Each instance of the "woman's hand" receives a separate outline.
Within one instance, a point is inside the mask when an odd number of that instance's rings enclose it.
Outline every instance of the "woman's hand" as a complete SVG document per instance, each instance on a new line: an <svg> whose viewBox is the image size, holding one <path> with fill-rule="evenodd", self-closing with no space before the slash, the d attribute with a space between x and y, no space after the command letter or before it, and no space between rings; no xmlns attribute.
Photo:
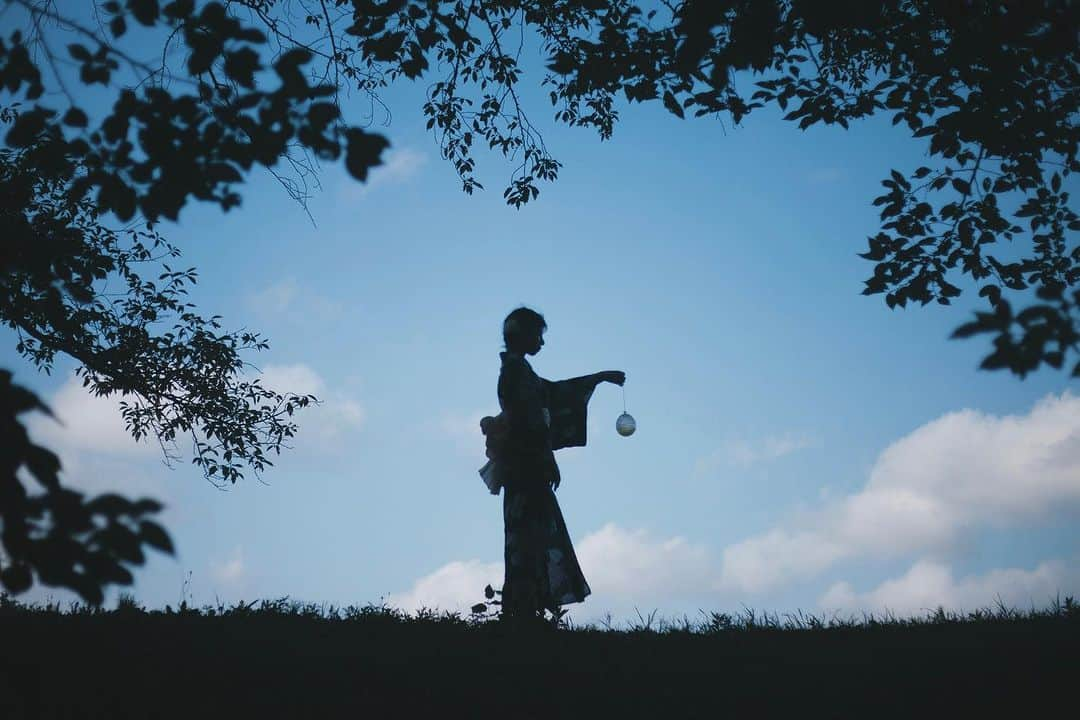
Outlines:
<svg viewBox="0 0 1080 720"><path fill-rule="evenodd" d="M597 382L609 382L620 386L624 385L626 378L626 374L622 371L605 371L596 374Z"/></svg>
<svg viewBox="0 0 1080 720"><path fill-rule="evenodd" d="M544 462L544 473L547 483L553 491L559 487L561 480L561 475L553 452L549 451L546 459Z"/></svg>

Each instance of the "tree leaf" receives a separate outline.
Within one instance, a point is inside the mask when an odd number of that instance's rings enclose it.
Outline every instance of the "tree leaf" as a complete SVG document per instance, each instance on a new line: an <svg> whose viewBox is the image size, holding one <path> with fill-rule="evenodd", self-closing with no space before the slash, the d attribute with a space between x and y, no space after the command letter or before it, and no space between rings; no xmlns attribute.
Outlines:
<svg viewBox="0 0 1080 720"><path fill-rule="evenodd" d="M139 526L139 536L144 542L161 551L170 554L174 553L174 548L170 538L163 527L151 521L142 521Z"/></svg>
<svg viewBox="0 0 1080 720"><path fill-rule="evenodd" d="M83 128L88 126L88 116L80 109L72 106L65 114L63 118L63 123L70 126Z"/></svg>
<svg viewBox="0 0 1080 720"><path fill-rule="evenodd" d="M679 104L673 93L669 90L664 92L663 98L663 102L666 108L673 114L681 118L685 118L684 110Z"/></svg>
<svg viewBox="0 0 1080 720"><path fill-rule="evenodd" d="M90 62L92 58L88 49L84 46L78 43L68 44L67 49L72 58L80 62Z"/></svg>
<svg viewBox="0 0 1080 720"><path fill-rule="evenodd" d="M157 21L159 14L159 5L157 0L128 0L127 5L138 22L147 27L153 26Z"/></svg>
<svg viewBox="0 0 1080 720"><path fill-rule="evenodd" d="M345 164L348 171L356 180L365 181L371 168L382 164L381 154L390 145L384 136L357 129L350 129L346 131L347 146Z"/></svg>
<svg viewBox="0 0 1080 720"><path fill-rule="evenodd" d="M110 20L109 27L114 38L118 38L125 34L126 30L126 21L123 15L116 15Z"/></svg>

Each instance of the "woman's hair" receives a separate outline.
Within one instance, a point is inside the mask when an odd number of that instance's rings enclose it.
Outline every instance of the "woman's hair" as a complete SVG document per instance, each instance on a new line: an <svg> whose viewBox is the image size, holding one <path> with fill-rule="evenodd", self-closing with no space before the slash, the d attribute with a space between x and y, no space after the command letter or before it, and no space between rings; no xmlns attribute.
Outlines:
<svg viewBox="0 0 1080 720"><path fill-rule="evenodd" d="M546 330L546 323L543 316L532 309L522 306L509 313L503 324L503 339L507 350L518 350L524 342Z"/></svg>

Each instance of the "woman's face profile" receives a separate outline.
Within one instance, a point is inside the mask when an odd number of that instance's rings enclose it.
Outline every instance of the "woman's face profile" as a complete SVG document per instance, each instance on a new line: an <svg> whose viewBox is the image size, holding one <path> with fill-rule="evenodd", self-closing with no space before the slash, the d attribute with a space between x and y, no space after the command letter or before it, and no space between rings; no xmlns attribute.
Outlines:
<svg viewBox="0 0 1080 720"><path fill-rule="evenodd" d="M543 336L543 332L541 331L529 338L526 342L525 349L525 353L529 355L536 355L542 347L544 343Z"/></svg>

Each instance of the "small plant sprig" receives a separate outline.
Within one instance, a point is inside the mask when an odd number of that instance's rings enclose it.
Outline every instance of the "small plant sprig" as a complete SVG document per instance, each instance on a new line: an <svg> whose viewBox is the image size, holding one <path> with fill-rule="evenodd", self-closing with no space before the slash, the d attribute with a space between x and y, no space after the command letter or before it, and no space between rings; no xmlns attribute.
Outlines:
<svg viewBox="0 0 1080 720"><path fill-rule="evenodd" d="M475 603L470 610L471 618L476 622L485 622L499 619L501 615L501 609L502 602L496 596L502 597L502 591L495 591L489 583L484 589L485 602Z"/></svg>
<svg viewBox="0 0 1080 720"><path fill-rule="evenodd" d="M505 620L510 617L501 611L502 601L495 596L502 596L504 592L496 590L489 584L484 587L485 602L475 603L470 610L471 618L474 622L481 623L493 620ZM537 610L536 619L539 623L550 625L553 629L568 627L568 621L564 619L568 610L559 606L553 608L544 608Z"/></svg>

